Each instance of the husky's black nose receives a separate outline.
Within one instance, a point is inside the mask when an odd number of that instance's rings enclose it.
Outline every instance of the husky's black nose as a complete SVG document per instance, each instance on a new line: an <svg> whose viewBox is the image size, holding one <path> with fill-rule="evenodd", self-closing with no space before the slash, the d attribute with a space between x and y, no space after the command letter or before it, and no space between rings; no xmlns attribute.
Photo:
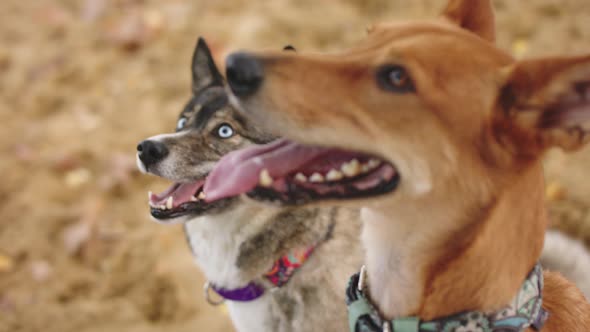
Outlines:
<svg viewBox="0 0 590 332"><path fill-rule="evenodd" d="M139 158L144 164L148 169L151 164L152 165L160 161L168 155L169 151L163 143L156 141L146 140L139 143L137 147L138 154Z"/></svg>
<svg viewBox="0 0 590 332"><path fill-rule="evenodd" d="M239 97L246 97L255 93L260 86L264 78L263 65L255 56L245 53L233 53L226 58L226 75L229 86L234 94Z"/></svg>

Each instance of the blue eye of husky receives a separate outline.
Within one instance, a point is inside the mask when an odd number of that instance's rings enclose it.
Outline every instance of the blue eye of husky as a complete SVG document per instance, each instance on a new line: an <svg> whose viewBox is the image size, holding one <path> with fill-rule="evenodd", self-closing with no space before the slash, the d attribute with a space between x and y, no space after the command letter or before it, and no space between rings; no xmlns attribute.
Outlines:
<svg viewBox="0 0 590 332"><path fill-rule="evenodd" d="M181 118L180 118L177 123L176 129L179 130L183 129L186 124L187 120L187 118L183 118L185 117Z"/></svg>
<svg viewBox="0 0 590 332"><path fill-rule="evenodd" d="M216 134L219 138L223 138L224 139L232 137L234 134L234 130L229 124L225 123L222 123L217 129Z"/></svg>

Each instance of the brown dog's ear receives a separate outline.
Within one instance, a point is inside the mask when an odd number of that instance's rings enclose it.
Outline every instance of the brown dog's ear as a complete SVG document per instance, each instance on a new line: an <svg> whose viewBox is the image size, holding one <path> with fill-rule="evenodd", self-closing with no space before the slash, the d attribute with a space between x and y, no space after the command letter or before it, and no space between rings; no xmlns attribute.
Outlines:
<svg viewBox="0 0 590 332"><path fill-rule="evenodd" d="M553 58L524 61L518 63L508 70L508 77L505 84L500 93L498 102L502 111L497 115L495 123L495 131L500 139L508 138L510 142L504 142L516 147L521 153L536 155L551 147L560 147L567 150L572 150L580 147L586 143L590 142L590 56L583 57Z"/></svg>
<svg viewBox="0 0 590 332"><path fill-rule="evenodd" d="M495 42L495 19L493 7L491 0L450 0L443 12L443 17L444 17L463 28L470 31L491 42Z"/></svg>

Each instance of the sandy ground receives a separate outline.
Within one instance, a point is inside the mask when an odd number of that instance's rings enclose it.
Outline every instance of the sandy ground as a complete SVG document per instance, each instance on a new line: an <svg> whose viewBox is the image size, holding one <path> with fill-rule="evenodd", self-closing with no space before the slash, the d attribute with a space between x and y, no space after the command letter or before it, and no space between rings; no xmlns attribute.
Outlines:
<svg viewBox="0 0 590 332"><path fill-rule="evenodd" d="M218 1L196 0L1 0L0 9L0 127L0 331L42 331L46 332L93 331L226 331L232 328L224 310L205 305L201 293L203 279L192 262L180 228L158 225L149 220L145 192L165 188L165 181L137 174L134 164L135 145L143 138L174 129L174 120L189 95L189 61L197 36L205 35L219 57L232 48L279 48L288 43L308 50L332 50L345 47L364 35L364 27L373 22L402 17L414 18L432 15L442 7L443 0L330 0ZM497 0L500 45L520 57L564 53L590 52L590 2L586 0L542 0L520 1ZM548 159L548 193L555 224L590 243L590 149L569 156L554 151Z"/></svg>

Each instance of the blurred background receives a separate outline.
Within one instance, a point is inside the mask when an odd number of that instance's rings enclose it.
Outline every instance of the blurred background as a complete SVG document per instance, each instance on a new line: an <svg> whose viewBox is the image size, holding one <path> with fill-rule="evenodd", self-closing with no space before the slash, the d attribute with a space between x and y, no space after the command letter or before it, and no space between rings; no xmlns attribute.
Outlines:
<svg viewBox="0 0 590 332"><path fill-rule="evenodd" d="M190 60L198 35L206 38L220 62L225 54L235 48L280 48L289 43L301 50L337 50L361 39L368 24L393 18L420 18L437 14L446 0L222 0L1 0L0 11L0 331L86 332L91 331L227 331L232 329L225 309L206 306L200 290L204 281L191 259L180 227L158 225L149 220L146 191L165 189L167 182L137 173L134 158L136 143L149 136L174 130L176 117L189 97ZM590 52L590 0L538 0L524 1L496 0L499 45L520 58L540 55ZM547 160L547 194L554 226L590 243L590 148L571 155L552 151Z"/></svg>

